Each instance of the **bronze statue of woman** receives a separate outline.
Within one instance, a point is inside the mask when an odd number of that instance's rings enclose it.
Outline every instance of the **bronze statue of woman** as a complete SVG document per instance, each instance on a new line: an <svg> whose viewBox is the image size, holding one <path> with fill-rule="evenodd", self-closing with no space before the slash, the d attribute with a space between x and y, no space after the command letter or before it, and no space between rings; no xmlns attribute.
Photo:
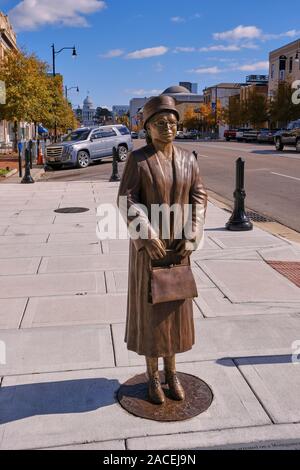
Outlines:
<svg viewBox="0 0 300 470"><path fill-rule="evenodd" d="M179 115L174 98L165 95L149 99L144 108L144 127L148 135L148 145L132 152L128 158L119 189L118 202L120 210L128 225L141 214L140 205L148 209L144 216L144 223L148 236L135 237L130 239L128 301L125 339L128 349L146 357L149 398L152 403L163 404L165 400L158 369L158 358L162 357L164 361L165 378L171 397L175 400L184 400L185 392L176 373L175 355L190 350L194 343L195 338L193 316L193 302L191 298L170 301L154 305L149 301L150 261L165 259L167 253L172 252L183 259L188 259L203 237L203 227L207 201L207 196L201 180L199 165L193 153L172 145L176 135ZM176 232L176 216L169 213L169 234L167 238L161 227L157 230L151 218L151 208L154 204L171 206L175 204L182 208L186 205L200 211L193 211L193 239L188 239L182 232L180 238ZM126 197L126 208L122 207L121 200Z"/></svg>

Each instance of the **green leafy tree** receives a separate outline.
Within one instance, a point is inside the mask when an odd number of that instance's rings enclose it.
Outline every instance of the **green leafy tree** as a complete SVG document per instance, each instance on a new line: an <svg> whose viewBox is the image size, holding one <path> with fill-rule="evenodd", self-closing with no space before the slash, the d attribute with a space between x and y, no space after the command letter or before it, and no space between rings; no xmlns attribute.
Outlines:
<svg viewBox="0 0 300 470"><path fill-rule="evenodd" d="M268 121L269 116L268 115L268 109L267 100L266 96L260 93L259 94L255 87L249 94L249 97L247 101L247 120L253 127L257 129L263 126L266 121Z"/></svg>
<svg viewBox="0 0 300 470"><path fill-rule="evenodd" d="M295 91L288 82L280 82L273 98L270 102L269 106L269 110L270 118L272 125L276 127L284 127L290 121L295 120L300 118L300 105L294 105L292 99L292 95Z"/></svg>

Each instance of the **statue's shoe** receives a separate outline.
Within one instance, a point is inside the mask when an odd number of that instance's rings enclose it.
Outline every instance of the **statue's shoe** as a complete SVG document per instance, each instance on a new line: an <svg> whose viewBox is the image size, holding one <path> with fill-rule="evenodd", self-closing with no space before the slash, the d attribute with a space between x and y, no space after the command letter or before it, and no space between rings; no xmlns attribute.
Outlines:
<svg viewBox="0 0 300 470"><path fill-rule="evenodd" d="M169 387L169 389L171 396L174 400L183 401L185 398L185 392L176 373L177 372L170 371L166 371L165 374L165 380Z"/></svg>
<svg viewBox="0 0 300 470"><path fill-rule="evenodd" d="M153 376L149 378L148 386L148 390L149 400L154 404L160 405L164 403L165 401L165 397L160 381L159 376Z"/></svg>

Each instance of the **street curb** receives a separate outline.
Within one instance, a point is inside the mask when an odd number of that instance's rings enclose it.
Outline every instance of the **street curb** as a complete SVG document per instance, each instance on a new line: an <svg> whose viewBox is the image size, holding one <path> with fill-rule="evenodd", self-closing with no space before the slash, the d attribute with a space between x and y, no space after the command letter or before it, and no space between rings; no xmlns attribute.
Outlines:
<svg viewBox="0 0 300 470"><path fill-rule="evenodd" d="M8 178L16 174L18 171L17 169L14 169L10 171L6 174L1 176L1 178Z"/></svg>
<svg viewBox="0 0 300 470"><path fill-rule="evenodd" d="M289 241L294 242L300 243L300 233L276 221L272 222L258 222L252 220L253 225L261 229L266 232L278 237L282 239L283 238ZM228 212L232 213L233 209L233 202L231 202L227 199L220 195L212 191L207 189L208 196L211 203L224 210ZM247 210L251 210L250 208L246 208Z"/></svg>

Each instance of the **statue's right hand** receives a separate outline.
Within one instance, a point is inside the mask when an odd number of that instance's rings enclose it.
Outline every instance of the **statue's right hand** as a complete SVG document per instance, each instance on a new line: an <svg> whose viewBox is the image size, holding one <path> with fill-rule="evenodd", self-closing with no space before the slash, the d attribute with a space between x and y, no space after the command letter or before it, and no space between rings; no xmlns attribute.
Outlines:
<svg viewBox="0 0 300 470"><path fill-rule="evenodd" d="M147 239L149 240L145 240L145 248L150 258L155 260L156 259L161 259L165 257L167 253L164 245L162 241L158 239Z"/></svg>

